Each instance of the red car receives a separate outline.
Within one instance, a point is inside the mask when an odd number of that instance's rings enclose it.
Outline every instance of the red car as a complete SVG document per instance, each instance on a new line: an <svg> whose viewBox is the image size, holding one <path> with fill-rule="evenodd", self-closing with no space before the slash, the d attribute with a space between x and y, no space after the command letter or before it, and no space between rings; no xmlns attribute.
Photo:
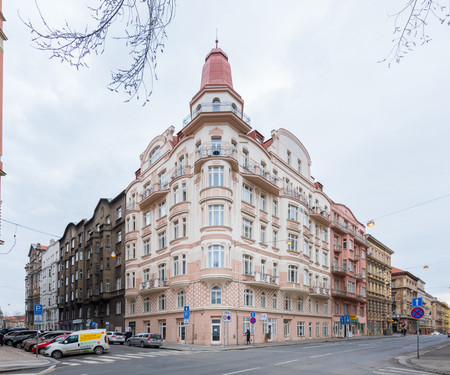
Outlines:
<svg viewBox="0 0 450 375"><path fill-rule="evenodd" d="M64 334L66 335L61 335L56 337L49 341L45 342L39 344L39 354L44 355L45 355L45 348L46 346L55 342L59 342L64 340L65 338L69 336L69 334ZM36 345L34 345L32 349L32 351L35 355L36 353Z"/></svg>

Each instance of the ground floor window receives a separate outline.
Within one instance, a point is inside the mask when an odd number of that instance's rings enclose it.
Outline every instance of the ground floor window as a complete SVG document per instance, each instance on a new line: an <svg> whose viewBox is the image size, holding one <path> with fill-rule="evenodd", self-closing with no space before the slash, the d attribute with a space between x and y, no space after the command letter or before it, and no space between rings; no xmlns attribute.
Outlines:
<svg viewBox="0 0 450 375"><path fill-rule="evenodd" d="M297 335L299 336L303 336L301 337L305 336L305 322L297 322Z"/></svg>
<svg viewBox="0 0 450 375"><path fill-rule="evenodd" d="M333 330L334 336L338 337L339 336L339 332L340 324L339 322L334 322L333 325Z"/></svg>
<svg viewBox="0 0 450 375"><path fill-rule="evenodd" d="M146 333L150 333L151 332L150 327L150 322L148 321L144 321L144 327L145 327L144 329Z"/></svg>
<svg viewBox="0 0 450 375"><path fill-rule="evenodd" d="M159 325L160 325L160 334L163 340L166 340L166 323L165 321L161 321Z"/></svg>
<svg viewBox="0 0 450 375"><path fill-rule="evenodd" d="M328 322L323 322L323 336L326 337L329 335L328 328Z"/></svg>
<svg viewBox="0 0 450 375"><path fill-rule="evenodd" d="M252 335L253 333L254 335L254 325L250 323L250 317L246 316L248 317L243 317L243 335L244 333L244 336L248 329Z"/></svg>
<svg viewBox="0 0 450 375"><path fill-rule="evenodd" d="M180 341L185 341L186 331L186 326L185 326L183 321L179 321L177 322L178 332L178 337Z"/></svg>
<svg viewBox="0 0 450 375"><path fill-rule="evenodd" d="M320 323L317 322L316 325L316 337L320 337Z"/></svg>

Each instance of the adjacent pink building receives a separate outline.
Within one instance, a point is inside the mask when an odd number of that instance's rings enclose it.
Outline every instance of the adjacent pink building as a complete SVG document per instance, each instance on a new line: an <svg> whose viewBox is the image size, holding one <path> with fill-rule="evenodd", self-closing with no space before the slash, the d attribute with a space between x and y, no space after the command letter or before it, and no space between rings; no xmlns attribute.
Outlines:
<svg viewBox="0 0 450 375"><path fill-rule="evenodd" d="M337 336L346 336L349 328L352 335L366 335L366 258L368 243L365 237L365 226L357 220L351 210L343 204L332 203L331 208L332 221L331 225L332 247L332 266L331 270L332 278L332 287L331 291L333 299L332 313L333 327L333 333ZM340 315L350 315L351 323L349 327L342 327L340 324Z"/></svg>

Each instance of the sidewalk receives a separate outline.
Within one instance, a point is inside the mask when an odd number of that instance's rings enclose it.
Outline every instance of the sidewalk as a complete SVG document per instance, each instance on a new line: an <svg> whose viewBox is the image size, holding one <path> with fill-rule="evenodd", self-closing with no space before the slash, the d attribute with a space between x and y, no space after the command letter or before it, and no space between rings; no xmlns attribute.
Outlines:
<svg viewBox="0 0 450 375"><path fill-rule="evenodd" d="M445 343L419 352L419 359L417 359L417 353L402 358L401 357L399 361L401 364L417 370L422 370L435 373L437 374L450 375L450 343Z"/></svg>
<svg viewBox="0 0 450 375"><path fill-rule="evenodd" d="M58 362L52 358L46 358L41 355L37 357L29 352L11 347L7 346L2 346L0 349L0 373L9 373L13 371L19 370L23 370L49 367L52 365L56 365Z"/></svg>

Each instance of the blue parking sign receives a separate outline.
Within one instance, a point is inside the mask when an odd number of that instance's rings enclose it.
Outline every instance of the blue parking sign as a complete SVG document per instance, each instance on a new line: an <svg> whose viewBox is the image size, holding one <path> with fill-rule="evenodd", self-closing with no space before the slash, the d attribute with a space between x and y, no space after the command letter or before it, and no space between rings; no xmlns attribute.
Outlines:
<svg viewBox="0 0 450 375"><path fill-rule="evenodd" d="M34 315L42 315L43 309L43 305L41 304L35 304L34 307Z"/></svg>
<svg viewBox="0 0 450 375"><path fill-rule="evenodd" d="M184 306L184 319L189 319L189 306Z"/></svg>

